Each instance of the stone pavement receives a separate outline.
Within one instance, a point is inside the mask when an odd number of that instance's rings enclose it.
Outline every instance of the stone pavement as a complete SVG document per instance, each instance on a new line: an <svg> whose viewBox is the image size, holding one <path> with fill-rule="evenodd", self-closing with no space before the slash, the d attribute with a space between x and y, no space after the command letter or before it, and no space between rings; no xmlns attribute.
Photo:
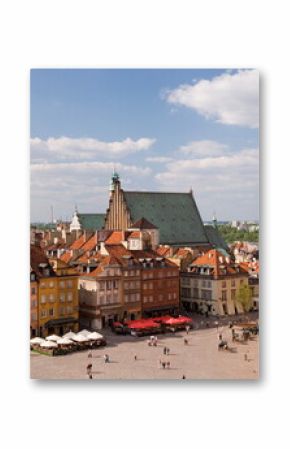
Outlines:
<svg viewBox="0 0 290 449"><path fill-rule="evenodd" d="M228 326L221 328L207 328L190 331L188 336L184 331L173 334L169 333L158 335L158 347L147 346L148 337L138 337L115 335L109 329L105 332L108 344L93 351L93 358L88 360L87 351L78 352L69 355L52 357L31 353L31 379L88 379L86 368L88 363L93 363L93 379L113 379L117 380L124 379L182 379L183 374L188 379L258 379L259 373L259 336L245 343L231 343L231 332ZM217 347L218 341L218 335L220 331L229 344L231 351L218 351ZM160 365L160 360L170 362L170 368L163 369ZM111 359L110 363L104 363L103 354L108 354ZM170 350L169 355L163 355L163 349L166 345ZM184 338L188 339L189 345L184 345ZM137 354L137 360L133 359Z"/></svg>

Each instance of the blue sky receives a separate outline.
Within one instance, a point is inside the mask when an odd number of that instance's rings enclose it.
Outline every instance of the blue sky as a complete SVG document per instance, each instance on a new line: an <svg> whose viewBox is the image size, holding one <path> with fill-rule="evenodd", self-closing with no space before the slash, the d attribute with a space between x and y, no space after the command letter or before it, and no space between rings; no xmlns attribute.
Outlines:
<svg viewBox="0 0 290 449"><path fill-rule="evenodd" d="M219 220L242 219L258 219L258 73L254 70L140 69L133 70L69 69L33 69L31 73L31 221L46 221L50 219L50 209L52 204L57 218L70 218L76 203L80 212L105 212L108 202L108 186L113 166L120 174L123 187L130 190L187 191L192 187L199 209L204 220L211 219L214 210Z"/></svg>

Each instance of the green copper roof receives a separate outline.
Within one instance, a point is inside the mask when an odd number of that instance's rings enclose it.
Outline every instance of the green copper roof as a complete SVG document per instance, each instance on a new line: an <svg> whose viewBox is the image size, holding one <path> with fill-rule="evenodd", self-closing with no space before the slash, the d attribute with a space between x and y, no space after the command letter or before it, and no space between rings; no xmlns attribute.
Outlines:
<svg viewBox="0 0 290 449"><path fill-rule="evenodd" d="M205 225L204 227L209 241L211 244L217 248L221 248L227 251L228 251L228 247L226 243L221 235L218 230L218 229L210 225Z"/></svg>
<svg viewBox="0 0 290 449"><path fill-rule="evenodd" d="M79 212L78 217L83 230L100 230L103 228L105 219L105 214L89 214L91 213L85 214L80 214Z"/></svg>
<svg viewBox="0 0 290 449"><path fill-rule="evenodd" d="M124 196L130 211L132 221L134 222L144 217L157 227L159 228L160 234L160 244L180 244L203 243L207 243L208 241L200 215L191 193L147 192L124 192Z"/></svg>

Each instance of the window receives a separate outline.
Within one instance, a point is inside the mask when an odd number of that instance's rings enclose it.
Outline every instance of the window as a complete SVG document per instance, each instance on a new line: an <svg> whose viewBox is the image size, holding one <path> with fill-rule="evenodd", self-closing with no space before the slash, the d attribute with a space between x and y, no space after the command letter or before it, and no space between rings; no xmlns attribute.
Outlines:
<svg viewBox="0 0 290 449"><path fill-rule="evenodd" d="M244 281L245 280L240 280L240 285L243 285Z"/></svg>
<svg viewBox="0 0 290 449"><path fill-rule="evenodd" d="M226 288L226 281L222 281L222 288Z"/></svg>
<svg viewBox="0 0 290 449"><path fill-rule="evenodd" d="M195 298L199 298L199 289L197 288L193 288L193 297Z"/></svg>
<svg viewBox="0 0 290 449"><path fill-rule="evenodd" d="M41 282L40 286L41 288L45 288L46 287L46 283L45 282Z"/></svg>
<svg viewBox="0 0 290 449"><path fill-rule="evenodd" d="M67 301L71 302L72 300L73 302L73 293L72 292L68 292L67 295Z"/></svg>
<svg viewBox="0 0 290 449"><path fill-rule="evenodd" d="M49 287L52 288L54 287L54 282L52 281L49 282Z"/></svg>
<svg viewBox="0 0 290 449"><path fill-rule="evenodd" d="M49 300L52 304L55 300L55 298L54 294L50 294L49 296Z"/></svg>
<svg viewBox="0 0 290 449"><path fill-rule="evenodd" d="M36 294L36 289L37 288L33 287L31 289L31 294L34 295Z"/></svg>
<svg viewBox="0 0 290 449"><path fill-rule="evenodd" d="M136 272L136 276L139 276L140 274L140 270L137 270Z"/></svg>
<svg viewBox="0 0 290 449"><path fill-rule="evenodd" d="M41 313L41 318L47 317L46 316L46 310L42 310Z"/></svg>
<svg viewBox="0 0 290 449"><path fill-rule="evenodd" d="M65 282L64 281L60 281L60 285L59 283L60 287L60 288L64 288L65 286Z"/></svg>
<svg viewBox="0 0 290 449"><path fill-rule="evenodd" d="M201 298L203 299L207 299L211 300L212 298L212 291L210 290L201 290Z"/></svg>
<svg viewBox="0 0 290 449"><path fill-rule="evenodd" d="M231 290L231 299L234 300L236 299L236 290Z"/></svg>
<svg viewBox="0 0 290 449"><path fill-rule="evenodd" d="M211 288L212 285L211 281L207 281L207 288Z"/></svg>
<svg viewBox="0 0 290 449"><path fill-rule="evenodd" d="M189 288L182 288L181 290L182 296L186 298L190 298L191 296L191 289Z"/></svg>
<svg viewBox="0 0 290 449"><path fill-rule="evenodd" d="M60 307L59 309L59 313L62 317L65 313L65 311L64 307Z"/></svg>
<svg viewBox="0 0 290 449"><path fill-rule="evenodd" d="M231 285L233 288L236 284L235 285L235 280L231 280Z"/></svg>
<svg viewBox="0 0 290 449"><path fill-rule="evenodd" d="M68 280L67 282L67 286L68 288L72 288L73 287L73 283L72 280Z"/></svg>
<svg viewBox="0 0 290 449"><path fill-rule="evenodd" d="M35 281L36 279L36 277L34 273L31 273L30 275L30 279L31 281Z"/></svg>
<svg viewBox="0 0 290 449"><path fill-rule="evenodd" d="M143 286L143 290L147 290L148 285L146 284L148 283L144 283Z"/></svg>
<svg viewBox="0 0 290 449"><path fill-rule="evenodd" d="M69 306L67 308L67 314L69 314L73 313L73 308Z"/></svg>
<svg viewBox="0 0 290 449"><path fill-rule="evenodd" d="M50 309L49 310L49 316L53 316L54 314L54 309L52 308Z"/></svg>
<svg viewBox="0 0 290 449"><path fill-rule="evenodd" d="M46 302L46 295L42 294L41 297L41 303L45 304Z"/></svg>
<svg viewBox="0 0 290 449"><path fill-rule="evenodd" d="M190 285L190 278L182 278L182 281L183 285Z"/></svg>
<svg viewBox="0 0 290 449"><path fill-rule="evenodd" d="M163 299L163 294L159 294L158 297L159 301L162 301Z"/></svg>
<svg viewBox="0 0 290 449"><path fill-rule="evenodd" d="M60 301L61 302L65 302L65 294L63 293L61 293L59 297Z"/></svg>
<svg viewBox="0 0 290 449"><path fill-rule="evenodd" d="M226 290L222 290L222 300L227 300L227 291Z"/></svg>
<svg viewBox="0 0 290 449"><path fill-rule="evenodd" d="M31 300L31 308L36 308L37 306L37 301L33 300L32 302Z"/></svg>

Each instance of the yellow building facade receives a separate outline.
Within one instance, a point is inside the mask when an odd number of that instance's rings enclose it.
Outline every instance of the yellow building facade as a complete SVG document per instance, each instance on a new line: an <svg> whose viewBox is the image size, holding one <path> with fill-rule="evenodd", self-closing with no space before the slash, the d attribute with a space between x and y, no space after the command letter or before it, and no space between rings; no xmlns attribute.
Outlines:
<svg viewBox="0 0 290 449"><path fill-rule="evenodd" d="M77 332L78 330L79 312L78 295L78 275L56 276L39 278L38 298L39 310L39 327L40 335L45 337L46 336L53 333L60 335L62 335L70 330Z"/></svg>

